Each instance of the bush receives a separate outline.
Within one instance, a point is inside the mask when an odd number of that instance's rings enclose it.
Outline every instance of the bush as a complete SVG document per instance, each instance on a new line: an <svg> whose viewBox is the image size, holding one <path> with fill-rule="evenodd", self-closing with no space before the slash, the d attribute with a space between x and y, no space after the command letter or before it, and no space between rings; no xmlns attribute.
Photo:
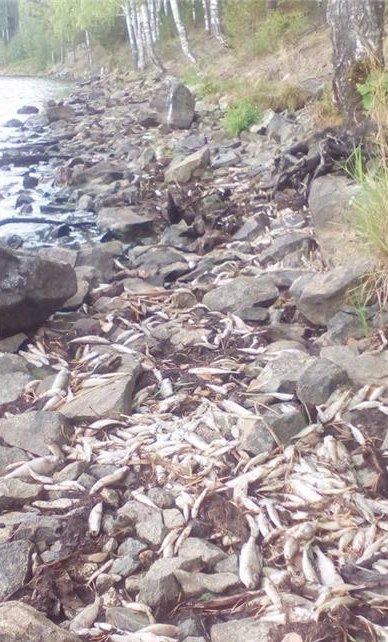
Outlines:
<svg viewBox="0 0 388 642"><path fill-rule="evenodd" d="M253 103L246 100L241 100L233 105L228 111L224 119L226 128L229 133L234 136L238 136L243 131L249 129L250 126L258 122L261 117L261 113L258 107Z"/></svg>
<svg viewBox="0 0 388 642"><path fill-rule="evenodd" d="M283 13L279 11L275 11L262 22L256 31L252 47L254 54L261 54L276 50L281 43L291 43L302 34L308 25L307 18L303 12L299 12Z"/></svg>

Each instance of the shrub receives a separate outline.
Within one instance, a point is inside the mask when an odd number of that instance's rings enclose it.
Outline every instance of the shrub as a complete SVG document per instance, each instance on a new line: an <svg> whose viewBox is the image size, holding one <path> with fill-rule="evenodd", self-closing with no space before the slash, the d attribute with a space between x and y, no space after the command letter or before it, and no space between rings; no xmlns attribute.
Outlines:
<svg viewBox="0 0 388 642"><path fill-rule="evenodd" d="M253 53L260 54L276 50L281 43L289 43L295 40L305 30L308 25L307 18L303 12L298 12L284 13L279 11L275 11L260 24L256 31L253 43Z"/></svg>
<svg viewBox="0 0 388 642"><path fill-rule="evenodd" d="M239 135L242 131L249 129L249 127L260 120L261 114L259 108L253 103L246 100L242 100L235 103L228 111L225 117L225 125L227 130L231 135L235 136Z"/></svg>

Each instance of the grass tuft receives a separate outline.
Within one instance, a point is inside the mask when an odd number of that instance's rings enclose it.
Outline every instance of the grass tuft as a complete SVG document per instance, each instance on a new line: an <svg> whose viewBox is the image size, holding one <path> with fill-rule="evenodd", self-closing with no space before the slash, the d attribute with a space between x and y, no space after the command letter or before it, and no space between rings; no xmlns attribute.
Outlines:
<svg viewBox="0 0 388 642"><path fill-rule="evenodd" d="M262 115L257 105L247 100L240 100L233 105L227 112L224 121L227 131L233 136L238 136L242 131L247 130L254 124L258 122Z"/></svg>

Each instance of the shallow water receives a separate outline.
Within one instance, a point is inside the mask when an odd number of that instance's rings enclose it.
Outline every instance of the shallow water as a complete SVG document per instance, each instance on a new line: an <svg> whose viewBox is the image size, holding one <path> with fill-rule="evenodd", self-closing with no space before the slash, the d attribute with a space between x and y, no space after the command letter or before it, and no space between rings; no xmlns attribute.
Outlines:
<svg viewBox="0 0 388 642"><path fill-rule="evenodd" d="M51 99L56 100L66 99L71 94L72 84L52 79L29 77L0 77L0 157L3 150L36 141L36 134L30 130L23 130L16 128L4 127L4 123L9 120L15 118L23 122L31 116L18 114L16 110L25 105L32 105L41 110L45 102ZM38 163L31 167L0 167L0 219L12 217L18 218L19 213L15 207L17 196L22 189L23 175L30 173L39 179L39 185L30 193L34 199L32 216L41 216L40 205L48 202L52 196L52 168L48 164ZM47 226L20 223L0 225L0 245L8 245L7 240L13 235L17 235L23 239L23 246L28 247L43 244L48 231ZM51 136L48 130L47 136Z"/></svg>

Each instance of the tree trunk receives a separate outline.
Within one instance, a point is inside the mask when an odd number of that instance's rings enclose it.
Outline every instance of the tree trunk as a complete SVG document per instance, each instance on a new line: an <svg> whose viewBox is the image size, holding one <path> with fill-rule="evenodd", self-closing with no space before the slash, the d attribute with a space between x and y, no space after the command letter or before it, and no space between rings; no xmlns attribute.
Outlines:
<svg viewBox="0 0 388 642"><path fill-rule="evenodd" d="M86 28L85 33L85 42L87 51L88 63L89 67L91 67L92 63L92 53L91 48L89 31Z"/></svg>
<svg viewBox="0 0 388 642"><path fill-rule="evenodd" d="M204 14L205 30L206 32L210 33L210 20L209 7L208 0L202 0L203 10Z"/></svg>
<svg viewBox="0 0 388 642"><path fill-rule="evenodd" d="M145 60L146 64L150 63L154 65L163 71L163 66L156 53L154 48L154 44L152 39L150 19L148 5L145 1L140 8L141 14L140 12L141 19L140 24L144 39L146 56Z"/></svg>
<svg viewBox="0 0 388 642"><path fill-rule="evenodd" d="M327 8L327 19L331 29L333 49L334 76L333 85L335 98L343 113L346 125L352 127L363 120L363 114L361 98L356 85L364 83L372 69L383 69L384 65L383 52L383 38L384 0L329 0Z"/></svg>
<svg viewBox="0 0 388 642"><path fill-rule="evenodd" d="M196 63L196 59L190 50L188 41L186 31L180 16L178 4L177 0L170 0L170 4L174 20L177 30L182 50L184 54L192 63Z"/></svg>
<svg viewBox="0 0 388 642"><path fill-rule="evenodd" d="M135 25L134 25L130 6L127 2L121 5L124 16L126 24L128 39L129 39L132 57L132 63L134 68L137 69L139 68L139 53L137 40L135 30Z"/></svg>
<svg viewBox="0 0 388 642"><path fill-rule="evenodd" d="M213 36L223 44L226 45L222 32L219 15L219 11L218 0L210 0L210 31Z"/></svg>

